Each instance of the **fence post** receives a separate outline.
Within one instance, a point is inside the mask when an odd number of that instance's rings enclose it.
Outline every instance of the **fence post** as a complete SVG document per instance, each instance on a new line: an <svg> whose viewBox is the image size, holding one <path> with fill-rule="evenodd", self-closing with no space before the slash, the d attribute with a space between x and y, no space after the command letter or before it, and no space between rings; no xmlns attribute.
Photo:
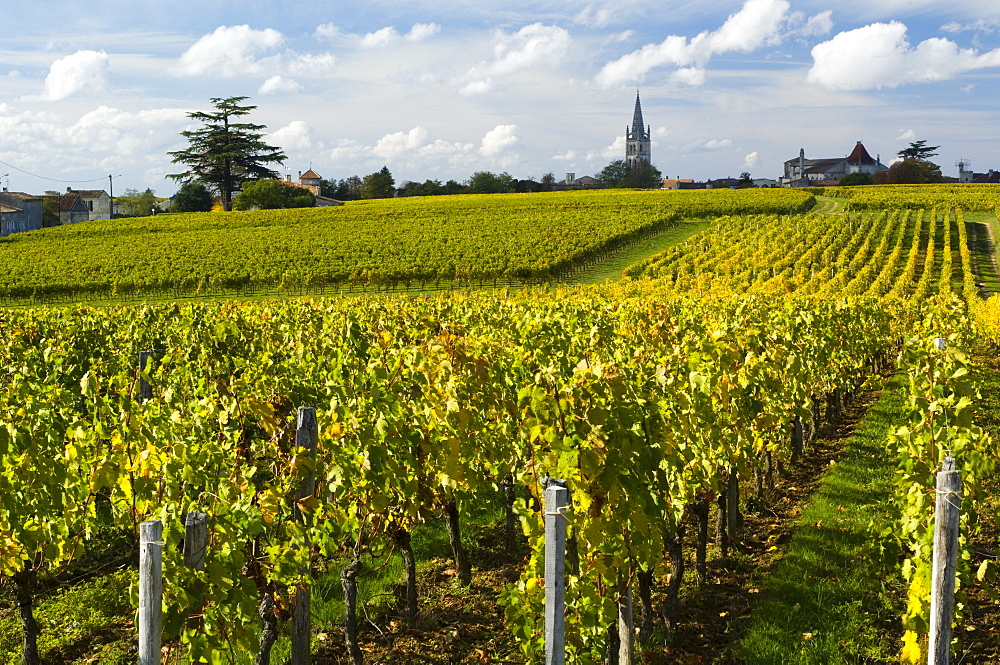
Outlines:
<svg viewBox="0 0 1000 665"><path fill-rule="evenodd" d="M544 493L545 514L544 518L545 528L545 638L546 649L545 665L565 665L565 568L566 518L564 510L568 504L569 489L556 484L549 484Z"/></svg>
<svg viewBox="0 0 1000 665"><path fill-rule="evenodd" d="M309 665L311 661L310 600L310 585L300 584L296 589L291 606L291 665ZM297 417L296 448L306 448L315 459L318 439L318 427L314 407L299 407ZM296 502L315 493L316 477L315 471L311 471L303 480L296 493ZM303 521L303 516L296 503L293 513L295 521ZM308 554L311 544L307 541L304 546ZM307 569L301 571L303 575L309 574Z"/></svg>
<svg viewBox="0 0 1000 665"><path fill-rule="evenodd" d="M208 514L192 511L187 514L185 519L184 560L185 566L200 571L205 570L205 556L208 539Z"/></svg>
<svg viewBox="0 0 1000 665"><path fill-rule="evenodd" d="M797 463L802 456L804 444L804 434L801 416L796 415L793 422L791 442L791 463Z"/></svg>
<svg viewBox="0 0 1000 665"><path fill-rule="evenodd" d="M929 665L948 665L952 627L951 629L958 552L961 500L961 472L956 469L955 457L948 456L943 461L941 471L937 473L936 488L936 504L932 577L928 658Z"/></svg>
<svg viewBox="0 0 1000 665"><path fill-rule="evenodd" d="M161 622L162 594L162 521L143 521L140 526L139 581L139 610L138 614L139 632L139 665L159 665L161 653L161 640L162 626Z"/></svg>
<svg viewBox="0 0 1000 665"><path fill-rule="evenodd" d="M146 371L149 360L153 353L152 350L139 351L139 370L140 374L139 381L139 393L138 397L141 404L152 399L152 388L148 381L141 374Z"/></svg>

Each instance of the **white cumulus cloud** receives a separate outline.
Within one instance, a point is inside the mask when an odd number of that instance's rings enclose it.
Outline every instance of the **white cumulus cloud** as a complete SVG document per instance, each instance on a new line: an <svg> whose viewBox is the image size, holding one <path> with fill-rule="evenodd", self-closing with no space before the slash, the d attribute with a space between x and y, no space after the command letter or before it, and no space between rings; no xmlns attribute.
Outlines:
<svg viewBox="0 0 1000 665"><path fill-rule="evenodd" d="M704 81L703 71L712 56L730 52L750 52L763 46L780 40L782 26L786 19L790 6L788 0L747 0L741 9L730 16L720 28L714 31L705 31L689 39L683 36L671 35L659 44L649 44L604 66L597 76L598 84L609 86L640 79L652 69L664 66L673 66L683 68L673 77L679 82L700 86Z"/></svg>
<svg viewBox="0 0 1000 665"><path fill-rule="evenodd" d="M753 168L758 162L759 157L758 152L754 151L749 153L745 155L743 167L748 170Z"/></svg>
<svg viewBox="0 0 1000 665"><path fill-rule="evenodd" d="M258 93L263 95L282 94L292 94L302 92L303 88L299 83L294 80L286 78L280 75L274 75L267 79L258 89Z"/></svg>
<svg viewBox="0 0 1000 665"><path fill-rule="evenodd" d="M398 32L393 26L388 26L373 32L367 33L360 41L361 48L374 48L386 46L400 37Z"/></svg>
<svg viewBox="0 0 1000 665"><path fill-rule="evenodd" d="M410 31L405 36L406 40L417 42L439 34L441 30L441 26L434 23L425 24L421 23L417 23L412 26Z"/></svg>
<svg viewBox="0 0 1000 665"><path fill-rule="evenodd" d="M515 133L516 131L516 125L511 124L507 125L499 125L485 134L481 142L479 150L482 155L490 157L497 155L510 146L518 142L518 138Z"/></svg>
<svg viewBox="0 0 1000 665"><path fill-rule="evenodd" d="M58 101L79 93L106 91L109 84L109 56L103 51L81 50L52 62L44 83L44 92L38 99L49 101Z"/></svg>
<svg viewBox="0 0 1000 665"><path fill-rule="evenodd" d="M566 53L571 42L570 34L564 28L536 23L524 27L512 34L497 32L494 37L494 59L472 68L460 79L462 85L460 92L465 95L477 94L489 91L492 87L494 77L507 76L523 70L542 65L548 66L560 60Z"/></svg>
<svg viewBox="0 0 1000 665"><path fill-rule="evenodd" d="M586 161L592 161L599 158L604 159L624 159L626 151L626 141L625 137L620 135L616 138L612 144L602 149L588 152L586 156Z"/></svg>
<svg viewBox="0 0 1000 665"><path fill-rule="evenodd" d="M176 72L182 75L210 75L228 77L246 74L255 74L261 71L261 56L274 51L284 43L284 36L278 31L273 29L255 30L246 25L237 26L220 26L213 32L202 37L181 55Z"/></svg>
<svg viewBox="0 0 1000 665"><path fill-rule="evenodd" d="M336 60L335 56L329 53L323 53L321 54L288 54L285 66L288 74L299 76L321 76L333 71L336 65Z"/></svg>
<svg viewBox="0 0 1000 665"><path fill-rule="evenodd" d="M387 160L393 160L401 155L419 148L425 141L427 137L427 132L423 127L417 126L406 132L397 132L386 135L379 139L373 149L374 153Z"/></svg>
<svg viewBox="0 0 1000 665"><path fill-rule="evenodd" d="M277 145L287 151L292 150L305 150L313 147L314 143L310 126L304 121L296 120L267 135L267 141Z"/></svg>
<svg viewBox="0 0 1000 665"><path fill-rule="evenodd" d="M907 38L907 27L899 21L887 23L875 23L853 30L839 33L830 40L817 45L811 50L814 62L807 76L808 81L831 90L865 90L899 86L905 84L947 80L968 71L1000 66L1000 48L982 54L972 49L961 49L952 41L941 38L929 38L912 47Z"/></svg>
<svg viewBox="0 0 1000 665"><path fill-rule="evenodd" d="M914 129L901 129L900 134L896 137L896 141L910 141L914 139L916 135Z"/></svg>
<svg viewBox="0 0 1000 665"><path fill-rule="evenodd" d="M323 39L333 40L338 39L344 36L343 31L337 26L333 22L325 24L318 25L315 31L316 36Z"/></svg>

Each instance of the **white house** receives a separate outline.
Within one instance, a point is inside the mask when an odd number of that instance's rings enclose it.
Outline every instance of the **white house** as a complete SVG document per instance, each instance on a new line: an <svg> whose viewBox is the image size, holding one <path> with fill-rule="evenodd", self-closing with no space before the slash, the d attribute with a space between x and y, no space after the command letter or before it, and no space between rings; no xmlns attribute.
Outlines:
<svg viewBox="0 0 1000 665"><path fill-rule="evenodd" d="M107 192L103 190L77 190L67 187L67 194L78 194L81 198L89 213L89 221L102 220L106 220L111 219L111 199Z"/></svg>
<svg viewBox="0 0 1000 665"><path fill-rule="evenodd" d="M882 164L879 157L873 159L859 140L849 156L837 158L806 159L804 149L800 149L799 157L784 162L784 175L781 180L781 187L826 186L836 185L845 176L852 173L865 173L871 175L879 172L888 171L888 167Z"/></svg>

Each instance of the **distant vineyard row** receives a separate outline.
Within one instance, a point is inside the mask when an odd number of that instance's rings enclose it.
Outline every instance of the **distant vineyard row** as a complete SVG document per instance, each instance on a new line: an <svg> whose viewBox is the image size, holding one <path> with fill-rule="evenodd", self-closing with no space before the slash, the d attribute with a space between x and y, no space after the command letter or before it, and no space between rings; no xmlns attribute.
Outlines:
<svg viewBox="0 0 1000 665"><path fill-rule="evenodd" d="M719 218L711 229L626 270L626 277L661 279L679 293L752 294L807 294L827 297L856 296L924 299L935 293L959 292L971 303L976 293L967 229L962 211L943 208L926 211L901 209L848 218L818 215L787 217L768 215Z"/></svg>
<svg viewBox="0 0 1000 665"><path fill-rule="evenodd" d="M713 190L690 192L599 191L580 193L440 197L358 202L339 208L174 215L123 221L89 222L0 239L0 270L5 276L0 298L18 301L32 298L85 299L134 295L205 293L296 286L404 286L475 280L525 281L556 278L585 263L682 219L742 213L786 213L807 210L815 201L809 192L769 190Z"/></svg>
<svg viewBox="0 0 1000 665"><path fill-rule="evenodd" d="M814 193L829 196L850 199L849 209L856 211L876 211L903 208L912 209L931 208L935 206L952 206L959 207L968 212L993 211L1000 205L1000 186L989 184L941 184L939 185L905 185L850 187L808 188Z"/></svg>

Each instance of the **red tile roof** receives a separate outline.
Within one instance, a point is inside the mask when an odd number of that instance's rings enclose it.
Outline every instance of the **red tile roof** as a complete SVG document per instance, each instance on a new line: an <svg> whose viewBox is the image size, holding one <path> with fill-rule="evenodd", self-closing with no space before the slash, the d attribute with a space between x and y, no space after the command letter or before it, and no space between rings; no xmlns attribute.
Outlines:
<svg viewBox="0 0 1000 665"><path fill-rule="evenodd" d="M59 196L59 212L73 212L78 203L83 200L78 192L72 192Z"/></svg>
<svg viewBox="0 0 1000 665"><path fill-rule="evenodd" d="M857 164L870 164L868 165L876 164L876 162L870 155L860 141L859 141L852 152L848 157L848 163Z"/></svg>

